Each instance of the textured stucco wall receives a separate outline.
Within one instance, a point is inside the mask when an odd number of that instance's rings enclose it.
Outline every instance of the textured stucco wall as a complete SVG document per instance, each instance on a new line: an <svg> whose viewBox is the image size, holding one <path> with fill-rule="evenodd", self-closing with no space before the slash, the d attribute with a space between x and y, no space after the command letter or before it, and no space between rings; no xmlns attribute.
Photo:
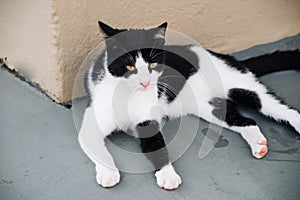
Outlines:
<svg viewBox="0 0 300 200"><path fill-rule="evenodd" d="M28 79L36 83L50 95L55 99L59 99L62 95L62 75L60 72L60 66L56 65L55 50L54 45L55 43L53 33L51 1L29 0L24 1L12 0L0 0L0 58L7 58L6 62L9 67L16 69Z"/></svg>
<svg viewBox="0 0 300 200"><path fill-rule="evenodd" d="M76 0L53 0L41 8L44 15L49 15L50 19L45 19L43 32L51 31L43 36L51 41L51 36L54 42L36 41L35 37L42 37L34 31L28 31L24 25L21 29L31 33L34 41L29 41L17 53L21 53L30 47L30 42L49 47L40 49L38 57L46 62L40 63L32 62L33 71L42 66L49 70L39 76L50 78L41 85L57 96L60 101L71 100L73 83L76 72L87 53L101 41L97 21L101 20L118 28L149 27L157 25L165 21L169 21L169 28L179 31L193 38L205 47L224 53L228 53L241 50L254 45L274 41L300 32L300 0L289 0L285 1L279 0L266 1L256 0L249 1L231 0L224 1L208 0L190 0L186 1L178 0L167 1L149 0L134 1L124 0L107 1L103 0L86 1ZM32 10L38 11L37 7L38 1L30 0L32 4ZM58 75L50 76L49 66ZM20 29L10 29L17 36ZM11 59L18 60L15 55L11 53ZM52 5L51 11L45 9ZM0 57L4 55L0 48ZM4 0L4 2L18 2L14 1ZM53 47L52 54L48 51ZM11 11L17 15L15 9ZM22 14L27 17L28 12ZM14 44L13 48L20 48ZM40 81L37 77L34 81ZM25 1L27 6L29 1ZM8 50L3 52L7 54Z"/></svg>

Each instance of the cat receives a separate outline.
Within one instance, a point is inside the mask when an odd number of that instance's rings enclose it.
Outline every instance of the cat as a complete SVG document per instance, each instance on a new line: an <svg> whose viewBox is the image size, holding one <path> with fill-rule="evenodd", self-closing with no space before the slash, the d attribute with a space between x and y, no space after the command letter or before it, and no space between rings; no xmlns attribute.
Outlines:
<svg viewBox="0 0 300 200"><path fill-rule="evenodd" d="M300 113L284 103L272 94L269 89L257 80L255 74L263 75L268 72L263 67L254 67L252 72L248 67L254 64L254 60L238 61L229 55L219 54L196 45L165 45L165 35L167 28L167 21L158 27L147 29L115 29L104 23L99 21L99 26L105 37L106 49L96 60L86 73L85 85L90 101L85 111L78 139L83 150L96 166L96 182L103 187L111 187L120 182L120 173L105 145L104 139L116 130L128 131L132 130L135 136L140 139L140 144L142 151L153 164L156 170L155 175L158 186L167 190L174 190L183 182L170 162L161 127L162 119L166 117L170 119L186 115L195 115L207 121L239 133L249 145L253 156L259 159L265 156L268 150L266 139L253 119L244 116L237 110L237 105L244 105L278 121L286 121L300 134ZM212 86L207 88L207 83L214 85L219 75L222 86L222 90ZM164 108L165 113L158 112L150 114L152 107L158 105ZM214 63L215 73L210 71L211 65L207 64L208 60ZM270 71L280 70L279 66ZM101 156L100 161L95 155ZM290 69L283 64L284 69Z"/></svg>

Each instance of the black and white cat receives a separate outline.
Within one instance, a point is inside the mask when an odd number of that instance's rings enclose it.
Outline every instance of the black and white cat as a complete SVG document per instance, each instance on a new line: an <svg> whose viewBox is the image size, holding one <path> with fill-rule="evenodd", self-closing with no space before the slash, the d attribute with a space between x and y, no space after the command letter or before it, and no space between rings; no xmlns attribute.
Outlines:
<svg viewBox="0 0 300 200"><path fill-rule="evenodd" d="M115 29L99 21L99 25L106 37L106 49L89 69L86 76L86 88L91 101L85 112L78 139L83 150L96 165L96 177L97 183L104 187L111 187L120 182L120 173L105 145L104 138L116 130L131 131L140 139L142 151L152 162L156 168L155 176L160 187L168 190L175 189L182 183L181 179L174 169L169 159L161 127L162 118L174 118L189 114L197 116L207 121L240 133L249 145L253 156L261 159L268 151L267 140L261 132L255 121L240 114L236 107L237 104L242 104L276 120L288 122L300 134L300 115L296 110L292 109L270 93L268 89L257 80L254 74L242 63L229 56L212 52L195 45L179 46L165 46L165 35L167 22L153 29L139 29L121 30ZM218 75L222 83L222 89L206 85L215 83ZM164 112L152 112L155 105L163 108ZM122 39L118 39L118 34L126 34ZM216 74L210 70L214 67ZM214 63L213 67L209 63Z"/></svg>

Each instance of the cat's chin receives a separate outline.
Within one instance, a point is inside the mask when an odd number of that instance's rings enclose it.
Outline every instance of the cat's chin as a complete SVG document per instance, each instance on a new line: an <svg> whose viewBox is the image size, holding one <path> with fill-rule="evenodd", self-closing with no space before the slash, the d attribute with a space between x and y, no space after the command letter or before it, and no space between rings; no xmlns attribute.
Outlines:
<svg viewBox="0 0 300 200"><path fill-rule="evenodd" d="M139 91L140 90L144 91L149 90L150 86L146 87L148 88L143 87L139 87Z"/></svg>

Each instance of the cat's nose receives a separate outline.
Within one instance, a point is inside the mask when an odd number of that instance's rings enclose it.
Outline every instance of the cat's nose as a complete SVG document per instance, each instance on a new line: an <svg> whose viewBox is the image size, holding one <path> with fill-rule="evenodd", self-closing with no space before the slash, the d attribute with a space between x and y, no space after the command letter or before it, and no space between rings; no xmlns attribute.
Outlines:
<svg viewBox="0 0 300 200"><path fill-rule="evenodd" d="M140 85L141 85L145 88L146 88L150 85L150 81L146 81L148 82L141 82Z"/></svg>

